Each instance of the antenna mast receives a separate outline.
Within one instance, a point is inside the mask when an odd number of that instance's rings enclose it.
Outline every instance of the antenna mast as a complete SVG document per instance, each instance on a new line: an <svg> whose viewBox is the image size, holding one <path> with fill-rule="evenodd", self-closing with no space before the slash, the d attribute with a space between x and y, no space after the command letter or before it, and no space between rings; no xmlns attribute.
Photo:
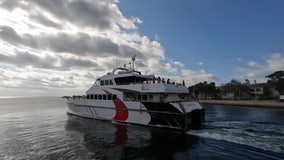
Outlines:
<svg viewBox="0 0 284 160"><path fill-rule="evenodd" d="M135 68L134 70L134 64L136 56L135 54L132 58L132 66L133 64L132 68L134 72Z"/></svg>

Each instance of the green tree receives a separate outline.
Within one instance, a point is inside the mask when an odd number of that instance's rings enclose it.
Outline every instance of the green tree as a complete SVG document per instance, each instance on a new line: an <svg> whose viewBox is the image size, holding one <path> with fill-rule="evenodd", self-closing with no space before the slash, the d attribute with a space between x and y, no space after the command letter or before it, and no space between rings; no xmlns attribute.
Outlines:
<svg viewBox="0 0 284 160"><path fill-rule="evenodd" d="M219 93L219 91L216 87L214 82L212 82L208 84L208 82L206 81L202 82L201 82L193 86L190 86L189 89L190 93L195 94L196 96L200 93L206 94L204 95L208 98L210 97L214 99L216 98L218 93Z"/></svg>
<svg viewBox="0 0 284 160"><path fill-rule="evenodd" d="M250 89L247 85L243 84L240 81L233 79L228 83L226 84L221 87L221 93L223 94L232 93L234 94L234 98L237 99L241 99L247 96L244 95L250 95Z"/></svg>
<svg viewBox="0 0 284 160"><path fill-rule="evenodd" d="M271 86L275 88L280 94L284 92L284 71L277 71L271 74L266 76L267 79L268 77L268 79L267 83Z"/></svg>

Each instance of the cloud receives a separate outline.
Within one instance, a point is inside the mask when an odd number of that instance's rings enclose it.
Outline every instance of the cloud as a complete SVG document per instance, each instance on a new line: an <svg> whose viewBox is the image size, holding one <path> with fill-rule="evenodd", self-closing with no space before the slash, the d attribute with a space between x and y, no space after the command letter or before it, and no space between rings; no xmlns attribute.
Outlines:
<svg viewBox="0 0 284 160"><path fill-rule="evenodd" d="M8 55L0 54L0 62L3 63L13 65L20 68L25 67L29 67L45 69L64 70L69 70L73 68L87 68L96 67L97 65L96 63L90 60L85 60L77 58L71 57L56 56L52 56L46 55L42 57L35 54L32 54L28 52L25 52L15 51L15 55Z"/></svg>
<svg viewBox="0 0 284 160"><path fill-rule="evenodd" d="M199 62L198 65L200 66L204 64L203 62Z"/></svg>
<svg viewBox="0 0 284 160"><path fill-rule="evenodd" d="M187 80L188 85L193 85L200 82L206 81L210 82L214 82L219 81L219 78L216 76L212 74L208 73L204 70L196 71L185 69L184 70L183 68L182 73L183 78Z"/></svg>
<svg viewBox="0 0 284 160"><path fill-rule="evenodd" d="M55 93L65 93L72 94L76 91L83 93L94 81L94 79L101 75L111 71L114 67L129 63L132 56L136 55L137 59L135 63L136 68L148 74L162 74L171 75L171 78L182 79L195 78L195 80L214 79L214 76L204 71L193 71L185 69L184 64L177 60L173 61L166 57L164 48L159 41L160 39L157 35L153 40L139 33L137 25L144 22L139 18L131 16L130 18L125 17L117 6L118 0L23 0L19 1L3 0L0 3L0 17L1 21L0 32L0 87L2 96L7 93L12 94L22 94L26 95L25 90L33 94L53 95L55 89L59 91Z"/></svg>
<svg viewBox="0 0 284 160"><path fill-rule="evenodd" d="M118 54L122 57L128 58L133 56L134 55L138 56L138 58L143 58L143 59L145 58L143 54L143 53L136 49L130 46L125 45L121 45L119 48L119 53L121 54Z"/></svg>
<svg viewBox="0 0 284 160"><path fill-rule="evenodd" d="M61 23L56 22L49 18L47 18L49 17L45 15L41 12L39 11L35 13L33 11L29 16L30 19L35 21L45 26L50 27L61 29L63 27L59 24Z"/></svg>
<svg viewBox="0 0 284 160"><path fill-rule="evenodd" d="M142 20L137 17L131 17L131 21L135 23L138 23L139 24L143 22Z"/></svg>
<svg viewBox="0 0 284 160"><path fill-rule="evenodd" d="M273 53L262 63L258 63L254 61L250 61L248 62L246 67L237 67L237 70L240 74L240 78L243 79L249 79L254 80L256 79L261 82L266 82L265 76L279 70L284 70L284 54L280 53Z"/></svg>
<svg viewBox="0 0 284 160"><path fill-rule="evenodd" d="M173 63L174 64L181 67L184 67L184 63L183 65L181 62L174 60Z"/></svg>
<svg viewBox="0 0 284 160"><path fill-rule="evenodd" d="M102 37L96 36L91 36L87 34L83 33L72 34L60 33L53 35L45 35L35 36L28 34L20 35L12 28L8 26L0 26L1 32L0 30L0 35L1 39L7 42L17 46L25 46L30 48L41 49L45 49L53 52L64 53L70 53L75 55L86 56L98 57L103 56L114 56L118 55L123 58L128 58L134 56L132 55L137 55L138 58L145 58L144 54L152 54L150 53L143 53L134 47L127 45L119 45L115 43L110 39ZM146 44L146 46L143 46L146 52L155 51L155 48L160 49L155 44ZM149 46L156 47L151 49Z"/></svg>
<svg viewBox="0 0 284 160"><path fill-rule="evenodd" d="M1 6L2 6L7 9L10 10L14 9L19 3L18 1L4 0L1 2Z"/></svg>
<svg viewBox="0 0 284 160"><path fill-rule="evenodd" d="M60 59L59 65L60 63L60 68L63 69L68 70L72 68L93 68L98 67L96 63L90 60L83 59L77 58L72 58L58 57L60 58L59 61Z"/></svg>
<svg viewBox="0 0 284 160"><path fill-rule="evenodd" d="M251 67L258 67L260 65L258 63L254 61L250 61L249 63L248 61L248 65Z"/></svg>
<svg viewBox="0 0 284 160"><path fill-rule="evenodd" d="M55 18L60 19L61 22L65 23L69 23L76 26L81 27L91 27L91 28L95 27L102 30L107 29L111 29L116 26L118 26L127 29L136 29L136 26L134 22L142 22L137 18L133 17L134 21L130 19L125 18L120 11L116 5L115 6L116 1L107 0L103 1L97 0L99 1L85 0L47 0L42 0L16 1L4 0L1 4L2 7L11 10L18 8L27 9L27 5L32 11L37 9L43 12L47 12L54 16ZM42 22L46 25L46 18L44 21L40 20L37 22ZM28 12L29 15L32 12Z"/></svg>
<svg viewBox="0 0 284 160"><path fill-rule="evenodd" d="M0 26L0 38L5 41L12 44L13 45L18 45L18 46L22 45L29 46L33 48L38 48L37 43L37 42L33 36L29 34L19 35L12 27L6 26Z"/></svg>
<svg viewBox="0 0 284 160"><path fill-rule="evenodd" d="M52 69L54 64L53 64L56 59L50 56L49 56L42 58L38 56L31 54L27 52L16 52L16 55L6 55L0 54L0 62L10 64L16 65L17 67L21 67L32 66L40 68L47 68Z"/></svg>
<svg viewBox="0 0 284 160"><path fill-rule="evenodd" d="M160 41L161 39L158 35L154 35L154 39L157 41Z"/></svg>
<svg viewBox="0 0 284 160"><path fill-rule="evenodd" d="M0 26L1 32L0 30L0 35L1 39L5 41L14 45L21 46L25 46L30 48L43 49L48 49L55 52L66 52L74 54L83 55L87 55L85 54L92 55L93 53L100 54L115 54L119 53L119 46L113 42L109 39L101 37L95 36L91 36L87 34L83 33L72 34L60 33L53 35L54 34L48 35L43 35L37 36L28 34L20 35L12 28L8 26ZM122 50L122 54L127 54L128 51ZM127 47L130 48L132 47Z"/></svg>

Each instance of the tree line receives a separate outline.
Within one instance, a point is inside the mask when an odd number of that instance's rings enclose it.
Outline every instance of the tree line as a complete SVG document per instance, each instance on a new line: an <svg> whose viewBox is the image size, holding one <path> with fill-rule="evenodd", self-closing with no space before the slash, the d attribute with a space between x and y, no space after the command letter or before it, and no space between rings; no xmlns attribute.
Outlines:
<svg viewBox="0 0 284 160"><path fill-rule="evenodd" d="M273 90L277 91L279 96L279 94L284 94L284 71L280 70L282 71L277 71L266 76L267 80L267 83L263 83L261 86L262 90L262 94L261 95L257 95L252 92L252 88L253 84L250 84L248 79L247 81L247 78L245 83L241 83L240 81L233 79L229 82L221 86L217 87L215 83L213 82L208 83L207 81L201 82L192 86L188 88L190 93L193 95L198 96L202 95L204 99L221 99L221 95L231 94L234 95L234 99L249 99L253 98L257 96L258 99L266 99L277 98L272 96L272 94Z"/></svg>

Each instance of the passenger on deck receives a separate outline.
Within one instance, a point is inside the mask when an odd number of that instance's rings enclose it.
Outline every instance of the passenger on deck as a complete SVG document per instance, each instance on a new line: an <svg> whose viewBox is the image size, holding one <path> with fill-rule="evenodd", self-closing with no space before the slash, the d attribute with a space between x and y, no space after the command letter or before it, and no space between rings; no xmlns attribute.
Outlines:
<svg viewBox="0 0 284 160"><path fill-rule="evenodd" d="M183 79L182 84L184 87L185 85L185 81Z"/></svg>
<svg viewBox="0 0 284 160"><path fill-rule="evenodd" d="M149 82L149 79L146 79L146 84L150 83Z"/></svg>
<svg viewBox="0 0 284 160"><path fill-rule="evenodd" d="M165 79L163 77L162 79L162 83L165 83Z"/></svg>
<svg viewBox="0 0 284 160"><path fill-rule="evenodd" d="M157 80L159 84L160 82L161 84L161 78L159 76Z"/></svg>
<svg viewBox="0 0 284 160"><path fill-rule="evenodd" d="M170 84L170 79L167 79L167 84Z"/></svg>

